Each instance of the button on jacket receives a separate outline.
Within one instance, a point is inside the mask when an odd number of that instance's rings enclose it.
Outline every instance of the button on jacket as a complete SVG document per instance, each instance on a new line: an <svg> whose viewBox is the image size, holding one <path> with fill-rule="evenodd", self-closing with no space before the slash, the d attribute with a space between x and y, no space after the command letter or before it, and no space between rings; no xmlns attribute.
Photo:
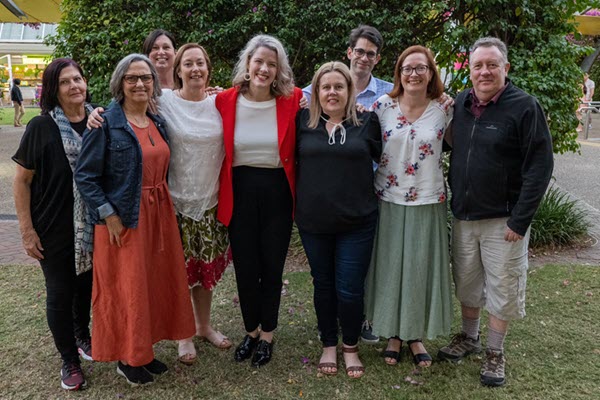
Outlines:
<svg viewBox="0 0 600 400"><path fill-rule="evenodd" d="M128 228L136 228L138 223L141 193L142 173L142 153L140 145L134 132L127 120L120 104L113 102L108 109L102 116L104 120L102 127L84 133L82 147L75 173L75 180L81 195L90 210L94 224L103 223L104 218L115 214L119 216L124 226ZM163 139L168 143L164 120L156 115L147 112L148 117L155 123Z"/></svg>

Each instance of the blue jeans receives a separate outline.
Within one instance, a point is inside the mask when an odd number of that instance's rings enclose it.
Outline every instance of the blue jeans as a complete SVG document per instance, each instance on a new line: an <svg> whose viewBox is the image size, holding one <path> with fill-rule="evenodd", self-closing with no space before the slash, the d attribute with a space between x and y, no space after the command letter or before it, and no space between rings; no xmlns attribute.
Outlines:
<svg viewBox="0 0 600 400"><path fill-rule="evenodd" d="M342 340L345 345L352 346L358 342L363 317L364 299L364 282L369 267L373 245L377 218L375 213L370 221L366 224L352 231L332 234L317 234L304 231L299 231L310 266L314 287L314 303L323 347L336 346L338 341L338 318L342 329Z"/></svg>

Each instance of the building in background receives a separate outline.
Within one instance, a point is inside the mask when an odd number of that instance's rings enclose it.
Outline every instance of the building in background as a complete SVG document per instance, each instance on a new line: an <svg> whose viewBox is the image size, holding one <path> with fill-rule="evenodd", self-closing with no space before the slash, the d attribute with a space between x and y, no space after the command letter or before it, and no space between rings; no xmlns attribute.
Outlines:
<svg viewBox="0 0 600 400"><path fill-rule="evenodd" d="M51 55L54 49L43 42L45 37L55 33L56 24L33 23L0 23L0 87L2 91L2 105L10 105L10 99L8 95L13 78L21 78L21 88L24 98L25 105L36 104L39 98L39 93L41 89L42 75L46 66L51 60Z"/></svg>

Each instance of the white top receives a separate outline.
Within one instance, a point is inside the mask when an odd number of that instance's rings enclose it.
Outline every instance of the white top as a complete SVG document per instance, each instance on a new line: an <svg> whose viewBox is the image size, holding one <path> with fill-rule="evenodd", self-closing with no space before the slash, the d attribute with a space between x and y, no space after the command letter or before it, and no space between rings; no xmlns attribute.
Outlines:
<svg viewBox="0 0 600 400"><path fill-rule="evenodd" d="M374 111L378 116L381 124L383 148L379 166L376 172L375 187L377 194L381 200L406 206L439 203L446 201L446 191L442 168L442 147L444 133L452 118L452 107L446 113L437 101L430 101L425 111L415 122L409 123L403 114L396 100L391 98L387 95L382 95L373 106Z"/></svg>
<svg viewBox="0 0 600 400"><path fill-rule="evenodd" d="M277 127L276 104L276 100L274 99L262 102L255 102L247 99L242 95L238 95L234 136L234 148L233 167L240 166L248 166L264 168L277 168L282 167L279 153Z"/></svg>
<svg viewBox="0 0 600 400"><path fill-rule="evenodd" d="M158 103L158 112L166 121L167 132L169 137L171 153L168 180L169 189L176 211L197 221L201 219L205 211L215 207L218 201L219 175L222 163L224 159L223 130L221 117L215 106L215 96L210 96L199 102L185 100L176 95L172 90L164 89Z"/></svg>
<svg viewBox="0 0 600 400"><path fill-rule="evenodd" d="M586 91L585 98L586 100L590 101L592 100L591 91L595 89L595 82L588 78L584 83L586 87Z"/></svg>

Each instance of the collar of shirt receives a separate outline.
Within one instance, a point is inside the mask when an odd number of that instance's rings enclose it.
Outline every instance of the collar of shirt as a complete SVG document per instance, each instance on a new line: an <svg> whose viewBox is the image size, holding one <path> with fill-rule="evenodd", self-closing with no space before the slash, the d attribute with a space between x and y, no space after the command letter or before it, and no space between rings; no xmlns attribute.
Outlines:
<svg viewBox="0 0 600 400"><path fill-rule="evenodd" d="M470 95L472 99L471 108L471 112L478 118L480 117L488 104L492 103L496 103L508 85L507 81L504 86L487 102L483 102L478 99L473 88L470 91Z"/></svg>

